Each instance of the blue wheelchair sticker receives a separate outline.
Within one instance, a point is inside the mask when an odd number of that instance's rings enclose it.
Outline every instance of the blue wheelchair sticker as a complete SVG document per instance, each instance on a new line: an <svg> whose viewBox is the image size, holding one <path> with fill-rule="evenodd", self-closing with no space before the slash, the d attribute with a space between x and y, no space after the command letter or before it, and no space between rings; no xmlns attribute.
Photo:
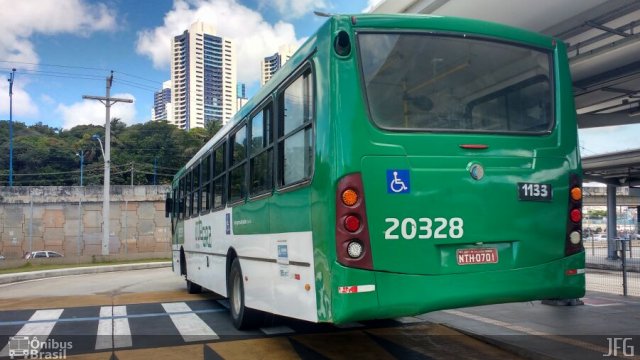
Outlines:
<svg viewBox="0 0 640 360"><path fill-rule="evenodd" d="M387 182L387 193L392 194L410 193L410 174L409 170L403 170L393 169L391 170L387 170L387 174L386 178Z"/></svg>

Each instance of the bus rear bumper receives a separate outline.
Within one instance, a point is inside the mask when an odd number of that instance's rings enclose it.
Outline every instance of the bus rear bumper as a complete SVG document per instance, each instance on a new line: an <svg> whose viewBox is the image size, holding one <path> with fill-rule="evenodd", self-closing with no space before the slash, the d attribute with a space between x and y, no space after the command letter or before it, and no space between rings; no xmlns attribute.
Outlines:
<svg viewBox="0 0 640 360"><path fill-rule="evenodd" d="M333 283L339 288L334 297L332 313L335 324L361 320L390 318L415 315L437 310L501 303L551 299L572 299L584 296L585 290L585 256L583 252L565 258L536 266L507 270L439 275L412 275L383 272L368 271L343 267L339 265L333 273Z"/></svg>

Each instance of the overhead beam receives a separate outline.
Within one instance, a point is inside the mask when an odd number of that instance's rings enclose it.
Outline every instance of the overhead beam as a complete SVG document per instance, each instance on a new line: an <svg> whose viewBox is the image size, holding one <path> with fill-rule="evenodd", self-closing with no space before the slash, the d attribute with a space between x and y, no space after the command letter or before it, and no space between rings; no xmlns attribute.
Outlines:
<svg viewBox="0 0 640 360"><path fill-rule="evenodd" d="M627 113L620 113L601 114L577 114L578 127L581 129L608 126L624 125L635 124L640 123L640 116L631 116Z"/></svg>

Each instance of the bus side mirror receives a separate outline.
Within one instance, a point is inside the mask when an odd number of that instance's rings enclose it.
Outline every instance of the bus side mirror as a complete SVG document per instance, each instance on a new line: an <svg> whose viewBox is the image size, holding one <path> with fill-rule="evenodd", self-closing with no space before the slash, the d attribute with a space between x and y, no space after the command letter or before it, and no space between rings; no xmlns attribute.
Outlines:
<svg viewBox="0 0 640 360"><path fill-rule="evenodd" d="M167 195L166 199L165 200L165 217L170 217L168 216L172 213L173 207L173 202L171 198Z"/></svg>

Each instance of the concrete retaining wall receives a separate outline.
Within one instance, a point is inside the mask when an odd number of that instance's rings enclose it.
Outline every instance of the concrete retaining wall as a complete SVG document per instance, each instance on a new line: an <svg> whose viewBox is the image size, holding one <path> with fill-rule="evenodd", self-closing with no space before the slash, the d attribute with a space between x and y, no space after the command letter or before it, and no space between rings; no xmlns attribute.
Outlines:
<svg viewBox="0 0 640 360"><path fill-rule="evenodd" d="M8 260L20 258L25 252L40 250L54 250L68 256L89 256L101 254L102 232L102 202L103 188L99 186L83 187L0 187L0 253ZM110 254L157 253L158 257L169 256L171 240L170 222L164 213L164 201L168 186L111 186L110 211Z"/></svg>

